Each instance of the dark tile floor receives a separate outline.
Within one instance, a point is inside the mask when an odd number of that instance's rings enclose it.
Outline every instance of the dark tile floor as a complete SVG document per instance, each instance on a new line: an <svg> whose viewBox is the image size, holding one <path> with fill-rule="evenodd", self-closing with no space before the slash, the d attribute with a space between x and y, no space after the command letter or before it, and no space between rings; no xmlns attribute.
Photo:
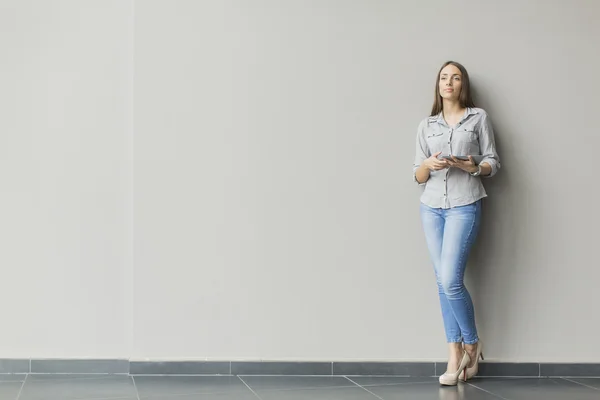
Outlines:
<svg viewBox="0 0 600 400"><path fill-rule="evenodd" d="M467 384L460 384L456 387L440 387L436 378L307 376L145 376L110 375L0 375L0 400L220 400L320 400L370 400L379 399L390 400L399 399L422 400L491 400L495 399L522 400L600 400L600 378L571 379L497 378L474 379Z"/></svg>

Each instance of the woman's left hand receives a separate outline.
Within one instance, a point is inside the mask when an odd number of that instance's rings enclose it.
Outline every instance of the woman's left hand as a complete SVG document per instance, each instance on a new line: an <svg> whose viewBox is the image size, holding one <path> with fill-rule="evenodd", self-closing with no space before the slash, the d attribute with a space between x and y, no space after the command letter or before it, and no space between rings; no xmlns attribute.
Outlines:
<svg viewBox="0 0 600 400"><path fill-rule="evenodd" d="M447 160L448 166L458 168L466 172L471 173L477 172L479 168L476 165L471 156L469 156L469 160L460 160L453 156L451 160Z"/></svg>

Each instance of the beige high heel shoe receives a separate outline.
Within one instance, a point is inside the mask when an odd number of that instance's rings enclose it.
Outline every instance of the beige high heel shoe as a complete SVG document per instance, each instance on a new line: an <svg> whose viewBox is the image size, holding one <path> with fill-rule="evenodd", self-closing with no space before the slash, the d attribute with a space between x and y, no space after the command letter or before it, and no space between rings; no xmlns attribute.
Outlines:
<svg viewBox="0 0 600 400"><path fill-rule="evenodd" d="M470 362L470 358L467 352L465 350L463 356L457 371L453 373L446 372L438 378L441 385L450 386L454 386L458 384L459 376L462 374L466 374L466 368Z"/></svg>
<svg viewBox="0 0 600 400"><path fill-rule="evenodd" d="M474 365L465 369L465 374L462 375L458 378L462 381L465 381L474 377L478 372L478 368L479 360L484 360L482 349L483 345L480 339L477 344L477 349L476 354L475 361Z"/></svg>

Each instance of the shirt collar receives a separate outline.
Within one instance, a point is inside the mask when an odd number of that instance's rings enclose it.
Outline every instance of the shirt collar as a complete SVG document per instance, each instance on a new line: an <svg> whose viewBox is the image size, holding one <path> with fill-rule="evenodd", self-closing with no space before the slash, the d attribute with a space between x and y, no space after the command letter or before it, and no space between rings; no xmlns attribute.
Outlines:
<svg viewBox="0 0 600 400"><path fill-rule="evenodd" d="M440 124L446 125L446 123L443 116L443 111L436 116L430 116L429 118L429 122L436 122ZM468 107L465 113L465 114L461 120L461 122L470 116L478 113L477 109L469 107Z"/></svg>

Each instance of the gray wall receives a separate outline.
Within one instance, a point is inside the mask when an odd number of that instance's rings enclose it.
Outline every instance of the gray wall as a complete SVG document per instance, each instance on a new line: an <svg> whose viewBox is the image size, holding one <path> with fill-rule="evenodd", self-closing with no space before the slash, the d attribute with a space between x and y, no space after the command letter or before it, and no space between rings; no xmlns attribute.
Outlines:
<svg viewBox="0 0 600 400"><path fill-rule="evenodd" d="M122 356L136 359L437 360L447 355L433 272L428 259L418 214L420 189L410 180L417 124L430 110L436 71L447 58L462 62L471 72L478 104L491 114L504 169L487 184L483 229L468 269L468 283L476 302L479 328L490 360L600 362L600 347L594 346L600 323L593 310L600 273L592 237L600 219L592 177L597 167L600 56L598 52L600 1L551 1L217 0L136 0L133 20L132 1L0 1L18 11L27 25L16 23L2 11L2 25L15 30L13 36L0 35L1 45L14 53L2 55L1 100L4 111L0 173L3 181L0 261L15 279L3 280L0 301L12 304L4 318L12 344L2 340L0 351L11 356L105 357ZM38 44L20 44L24 36Z"/></svg>
<svg viewBox="0 0 600 400"><path fill-rule="evenodd" d="M427 256L418 214L419 189L410 181L417 123L430 111L436 71L447 58L463 62L472 74L478 102L492 116L504 169L488 186L482 234L469 269L469 282L476 300L479 325L490 359L528 361L600 361L600 348L589 345L598 339L599 319L590 314L600 276L592 234L600 219L594 201L595 150L600 147L596 118L598 108L600 57L597 50L599 1L305 1L258 0L250 1L139 1L136 7L135 312L134 356L294 359L436 359L447 355L434 278Z"/></svg>
<svg viewBox="0 0 600 400"><path fill-rule="evenodd" d="M131 133L132 109L132 3L119 0L86 1L68 0L0 0L0 302L2 306L1 323L0 358L55 357L124 357L131 349L132 225L132 161Z"/></svg>

